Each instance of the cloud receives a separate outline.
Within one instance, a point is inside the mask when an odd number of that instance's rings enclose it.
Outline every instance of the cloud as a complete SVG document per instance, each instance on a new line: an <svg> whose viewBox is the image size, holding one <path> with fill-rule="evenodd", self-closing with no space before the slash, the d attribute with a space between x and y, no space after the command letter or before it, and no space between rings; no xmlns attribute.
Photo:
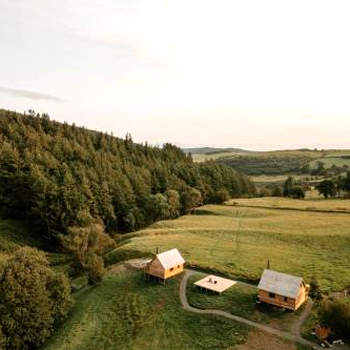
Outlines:
<svg viewBox="0 0 350 350"><path fill-rule="evenodd" d="M48 100L58 102L64 102L64 100L58 97L46 94L44 94L32 91L19 89L14 89L2 87L0 87L0 92L8 94L17 97L23 97L36 100Z"/></svg>

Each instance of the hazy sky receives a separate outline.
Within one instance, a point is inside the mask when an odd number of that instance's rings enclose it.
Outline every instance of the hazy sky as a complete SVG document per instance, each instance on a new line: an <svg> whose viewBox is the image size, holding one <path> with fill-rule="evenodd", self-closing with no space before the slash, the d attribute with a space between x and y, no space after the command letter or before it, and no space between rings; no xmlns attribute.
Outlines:
<svg viewBox="0 0 350 350"><path fill-rule="evenodd" d="M110 132L122 137L129 131L135 140L156 143L171 142L181 146L210 145L265 149L308 147L350 148L350 2L333 0L272 1L224 0L0 0L0 107L20 111L32 109L38 112L47 112L54 119Z"/></svg>

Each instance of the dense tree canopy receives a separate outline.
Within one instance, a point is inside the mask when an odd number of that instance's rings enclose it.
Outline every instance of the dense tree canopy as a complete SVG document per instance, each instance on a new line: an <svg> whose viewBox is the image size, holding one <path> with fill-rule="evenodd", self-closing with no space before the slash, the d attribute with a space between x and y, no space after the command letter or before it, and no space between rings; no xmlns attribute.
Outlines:
<svg viewBox="0 0 350 350"><path fill-rule="evenodd" d="M0 341L1 349L30 349L43 343L46 338L50 335L53 325L64 318L72 304L70 283L68 279L64 274L54 272L50 267L44 253L31 248L25 247L17 250L0 268Z"/></svg>
<svg viewBox="0 0 350 350"><path fill-rule="evenodd" d="M191 156L184 154L179 148L166 143L162 148L134 143L129 134L124 140L105 133L96 132L64 123L52 122L47 115L35 115L32 111L29 116L0 109L0 214L8 216L13 216L30 219L32 225L51 238L57 238L60 233L67 233L69 227L84 226L96 220L102 220L107 232L125 232L138 229L160 219L170 218L189 211L195 204L215 202L223 193L232 197L254 194L254 186L247 177L227 166L209 162L198 164L194 163Z"/></svg>

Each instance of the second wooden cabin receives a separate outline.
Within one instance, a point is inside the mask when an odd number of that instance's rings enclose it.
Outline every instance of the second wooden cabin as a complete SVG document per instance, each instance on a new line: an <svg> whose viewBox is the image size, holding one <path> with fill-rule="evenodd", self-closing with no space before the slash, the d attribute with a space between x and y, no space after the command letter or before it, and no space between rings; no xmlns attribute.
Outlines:
<svg viewBox="0 0 350 350"><path fill-rule="evenodd" d="M160 279L165 280L182 272L184 268L185 261L178 250L176 248L157 254L146 266L144 272L147 277L156 277Z"/></svg>
<svg viewBox="0 0 350 350"><path fill-rule="evenodd" d="M308 299L309 285L306 285L302 277L298 277L282 273L267 269L265 269L259 283L258 287L259 291L258 298L260 302L263 302L281 307L295 311Z"/></svg>

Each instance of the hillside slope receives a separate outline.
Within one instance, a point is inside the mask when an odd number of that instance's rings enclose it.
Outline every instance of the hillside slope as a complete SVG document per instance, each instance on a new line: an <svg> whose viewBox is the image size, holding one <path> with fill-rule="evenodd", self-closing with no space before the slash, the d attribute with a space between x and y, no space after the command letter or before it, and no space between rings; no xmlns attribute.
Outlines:
<svg viewBox="0 0 350 350"><path fill-rule="evenodd" d="M205 148L198 150L194 149L192 154L193 158L196 162L201 162L210 160L214 160L221 164L228 165L235 169L250 175L271 175L294 174L312 174L317 168L321 161L323 168L328 169L335 167L343 168L345 172L350 166L350 150L311 150L307 149L274 151L256 152L249 152L232 149L224 149L213 152L204 152Z"/></svg>
<svg viewBox="0 0 350 350"><path fill-rule="evenodd" d="M107 134L53 121L46 115L25 115L0 109L0 214L4 217L20 217L30 222L31 227L50 239L66 231L69 226L80 225L92 220L102 220L108 232L127 232L146 226L160 219L175 217L201 202L208 203L214 199L218 191L223 191L234 198L243 194L248 195L254 192L254 187L247 177L229 167L211 163L195 164L190 156L185 155L178 147L167 144L160 148L134 143L129 135L123 140Z"/></svg>

